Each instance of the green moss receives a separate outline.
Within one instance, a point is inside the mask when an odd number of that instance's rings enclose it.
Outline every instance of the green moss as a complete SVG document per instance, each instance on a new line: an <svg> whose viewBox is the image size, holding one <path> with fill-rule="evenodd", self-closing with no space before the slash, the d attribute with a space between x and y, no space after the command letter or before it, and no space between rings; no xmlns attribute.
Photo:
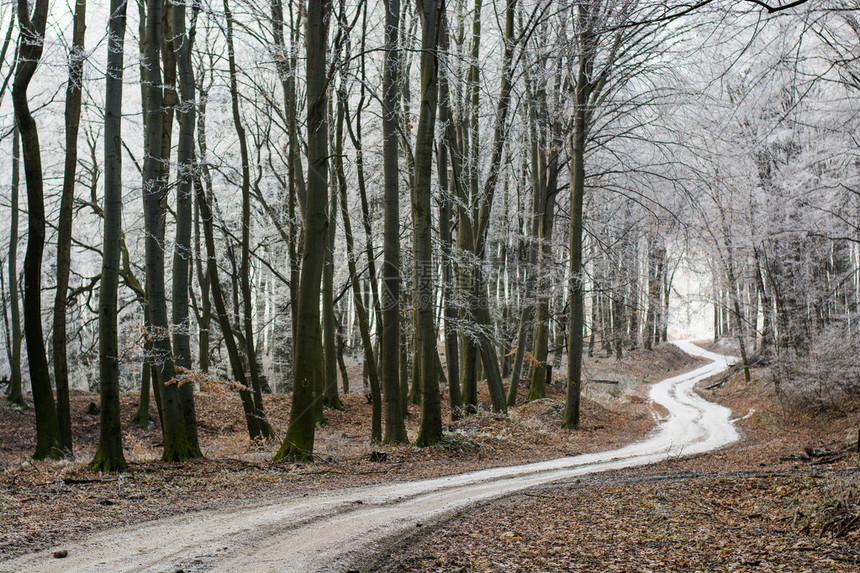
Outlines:
<svg viewBox="0 0 860 573"><path fill-rule="evenodd" d="M283 461L303 463L312 463L314 460L312 451L303 449L293 444L288 444L285 442L273 458L273 461Z"/></svg>
<svg viewBox="0 0 860 573"><path fill-rule="evenodd" d="M92 471L102 473L107 473L123 471L127 469L128 465L121 451L112 455L99 449L92 461L89 462L88 466Z"/></svg>

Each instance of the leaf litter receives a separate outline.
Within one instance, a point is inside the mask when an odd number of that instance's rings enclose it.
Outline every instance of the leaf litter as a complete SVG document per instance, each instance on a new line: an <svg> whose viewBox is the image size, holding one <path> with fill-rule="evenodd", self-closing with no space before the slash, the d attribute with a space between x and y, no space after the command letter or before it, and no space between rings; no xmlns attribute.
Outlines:
<svg viewBox="0 0 860 573"><path fill-rule="evenodd" d="M751 415L737 423L746 437L738 445L720 452L531 491L482 506L442 524L422 524L417 535L373 567L379 570L592 570L597 567L607 570L853 570L857 564L858 486L851 472L859 459L839 436L858 425L847 416L838 422L801 419L767 408L767 393L750 391L736 375L728 383L702 394ZM347 411L327 411L328 424L318 430L316 462L304 465L269 462L278 444L252 444L247 440L238 399L198 395L201 442L207 458L173 465L159 462L160 434L157 426L144 431L127 424L125 441L130 470L120 475L95 475L85 467L98 435L97 418L85 412L94 395L74 394L77 459L72 462L29 462L32 411L21 414L0 407L0 525L0 559L69 541L91 531L203 509L258 503L297 493L430 477L608 449L644 438L661 415L647 404L647 380L659 379L696 365L667 346L650 354L635 352L621 361L607 358L590 362L590 377L615 377L621 385L586 384L582 431L559 431L564 382L548 387L549 398L516 407L507 419L480 408L478 414L446 425L444 442L434 448L386 447L368 444L370 409L361 393L343 396ZM267 413L280 436L286 429L289 396L266 395ZM135 408L136 394L123 395L123 420L130 420ZM409 432L412 440L417 429L418 408L410 406ZM838 452L838 458L814 467L796 455L818 460ZM761 473L754 476L736 474L745 469ZM490 401L483 387L481 396L485 405Z"/></svg>

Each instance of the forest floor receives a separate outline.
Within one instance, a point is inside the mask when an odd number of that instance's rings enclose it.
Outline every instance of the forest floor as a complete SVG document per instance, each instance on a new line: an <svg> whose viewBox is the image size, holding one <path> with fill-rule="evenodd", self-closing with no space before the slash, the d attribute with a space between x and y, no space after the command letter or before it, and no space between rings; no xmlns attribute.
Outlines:
<svg viewBox="0 0 860 573"><path fill-rule="evenodd" d="M474 508L440 524L423 529L415 538L403 540L389 555L375 563L372 570L403 571L857 571L860 566L860 406L851 400L811 414L807 404L790 403L780 397L767 369L753 371L753 380L748 384L737 370L716 389L704 389L725 377L702 381L697 388L701 396L732 408L741 437L740 442L714 453L670 460L640 468L587 476L566 484L556 484L518 494ZM704 345L708 350L732 354L731 348Z"/></svg>
<svg viewBox="0 0 860 573"><path fill-rule="evenodd" d="M477 507L403 541L372 568L391 570L590 570L598 566L607 570L749 569L768 570L853 570L860 559L856 526L860 526L860 482L855 472L858 410L852 407L811 418L770 398L768 381L756 378L748 387L737 374L719 388L702 394L732 408L744 437L739 444L716 453L582 479L578 482L531 491ZM568 433L557 429L563 405L562 387L550 387L548 399L516 407L507 419L486 412L446 425L445 440L435 448L369 446L370 408L363 394L344 395L345 412L328 411L328 424L317 432L317 463L305 465L270 462L278 443L252 445L248 441L237 397L198 394L201 445L207 458L180 464L159 463L160 433L157 427L144 430L126 424L125 446L130 470L117 476L95 475L84 466L95 450L99 416L88 413L98 397L87 393L72 396L77 460L69 462L29 462L35 433L32 409L21 413L0 406L0 559L66 542L88 532L200 509L229 507L297 493L430 477L614 448L646 437L660 415L647 403L648 384L699 364L667 344L652 352L636 351L624 357L588 359L585 377L604 381L586 384L582 430ZM268 415L279 437L285 432L289 409L289 396L265 396ZM137 396L123 394L123 420L131 420ZM417 409L412 407L408 424L411 440L417 431Z"/></svg>

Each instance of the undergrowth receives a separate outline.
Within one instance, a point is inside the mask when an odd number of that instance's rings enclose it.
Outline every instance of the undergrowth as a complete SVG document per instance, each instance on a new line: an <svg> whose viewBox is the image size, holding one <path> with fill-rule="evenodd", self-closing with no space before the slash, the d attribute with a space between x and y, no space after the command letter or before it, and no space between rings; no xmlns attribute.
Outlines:
<svg viewBox="0 0 860 573"><path fill-rule="evenodd" d="M444 431L439 441L432 447L446 451L468 451L481 448L483 444L471 436L469 432L458 430L452 431Z"/></svg>
<svg viewBox="0 0 860 573"><path fill-rule="evenodd" d="M834 476L830 477L822 489L822 495L810 509L808 514L800 523L800 528L803 533L831 538L844 538L860 529L860 484L857 476Z"/></svg>

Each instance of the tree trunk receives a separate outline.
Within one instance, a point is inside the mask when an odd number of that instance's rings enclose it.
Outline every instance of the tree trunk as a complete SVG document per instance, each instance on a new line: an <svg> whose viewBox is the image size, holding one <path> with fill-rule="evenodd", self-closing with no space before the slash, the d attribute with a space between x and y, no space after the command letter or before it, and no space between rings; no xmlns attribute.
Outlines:
<svg viewBox="0 0 860 573"><path fill-rule="evenodd" d="M626 257L628 262L626 266L629 279L628 295L629 313L629 319L628 338L630 345L630 350L634 350L638 347L639 341L640 320L639 265L639 237L637 229L631 229L628 233L629 240L625 250Z"/></svg>
<svg viewBox="0 0 860 573"><path fill-rule="evenodd" d="M450 97L449 75L443 65L439 78L439 122L447 129L438 142L437 172L441 196L439 211L440 236L443 270L443 284L444 335L449 388L450 414L452 421L459 418L462 405L460 386L459 355L456 324L457 311L454 301L454 263L452 255L453 246L451 220L453 199L456 195L453 178L449 182L448 171L448 152L450 137L448 133L454 133L450 115L451 102ZM447 18L443 18L440 33L440 46L442 54L448 54L448 41Z"/></svg>
<svg viewBox="0 0 860 573"><path fill-rule="evenodd" d="M250 439L253 442L265 436L260 426L249 385L245 375L245 371L235 338L229 316L218 273L214 236L212 208L210 206L213 200L210 190L207 194L199 180L195 185L198 203L200 207L206 245L207 259L207 270L217 319L219 323L227 350L231 368L240 386L239 391Z"/></svg>
<svg viewBox="0 0 860 573"><path fill-rule="evenodd" d="M334 156L347 251L347 258L350 280L352 284L353 297L364 353L364 363L367 368L371 392L372 408L371 431L371 443L377 443L382 441L382 400L375 356L374 355L367 312L363 298L356 268L353 236L347 202L347 182L342 160L343 155L342 142L343 123L346 103L346 94L342 87L338 103L337 126L337 140L338 144ZM403 424L399 411L395 410L397 414L396 418ZM395 386L394 394L400 396Z"/></svg>
<svg viewBox="0 0 860 573"><path fill-rule="evenodd" d="M527 346L530 340L536 305L534 298L538 272L534 267L538 261L538 244L540 224L545 203L545 191L542 181L543 156L541 153L540 138L538 134L536 104L533 93L530 75L525 71L526 92L528 96L528 112L530 139L531 178L532 192L531 219L529 227L529 236L525 239L526 245L525 285L524 302L518 327L516 353L507 400L507 405L511 407L515 406Z"/></svg>
<svg viewBox="0 0 860 573"><path fill-rule="evenodd" d="M65 110L66 130L66 147L63 182L58 228L56 278L57 282L53 315L53 356L57 402L57 414L63 448L71 456L72 448L71 421L69 406L69 378L66 348L66 301L69 279L74 189L77 163L77 143L81 111L81 93L83 63L86 57L84 49L86 0L76 0L72 44L69 56L69 80L67 85Z"/></svg>
<svg viewBox="0 0 860 573"><path fill-rule="evenodd" d="M163 99L161 90L160 49L162 33L162 0L147 0L147 13L144 56L146 73L142 79L145 83L147 121L144 146L146 151L143 169L143 185L144 215L146 231L146 269L149 303L150 334L153 338L154 365L156 369L162 403L162 425L164 441L163 461L181 461L202 455L194 440L194 435L189 432L194 420L185 420L175 373L166 302L164 269L163 228L164 223L160 207L163 130Z"/></svg>
<svg viewBox="0 0 860 573"><path fill-rule="evenodd" d="M488 175L483 187L474 242L474 252L478 261L483 261L493 201L501 169L501 162L506 139L507 115L509 108L512 85L511 74L513 50L515 46L514 31L514 21L516 0L507 0L506 10L505 41L498 101L494 125L494 131ZM505 413L507 408L505 395L495 345L491 339L492 325L489 312L489 302L480 268L476 268L473 280L476 295L473 300L477 305L475 316L479 326L478 334L480 351L494 411ZM477 142L477 125L473 124L473 140ZM474 86L473 105L477 104L477 86ZM473 79L477 82L477 70Z"/></svg>
<svg viewBox="0 0 860 573"><path fill-rule="evenodd" d="M344 332L343 327L342 312L338 312L336 315L337 343L338 347L338 363L341 375L342 385L342 392L347 395L350 391L349 379L344 357L345 351L347 344L347 338Z"/></svg>
<svg viewBox="0 0 860 573"><path fill-rule="evenodd" d="M721 206L720 211L723 227L723 238L726 251L725 258L726 268L729 287L728 296L730 297L735 319L736 333L739 344L745 381L748 385L751 380L748 357L746 349L746 338L745 334L746 330L745 320L740 307L740 294L736 277L734 257L734 249L731 232L729 228L726 216L724 211Z"/></svg>
<svg viewBox="0 0 860 573"><path fill-rule="evenodd" d="M295 46L297 42L300 26L293 27L289 55L283 28L285 24L282 0L271 0L272 25L274 42L273 50L283 94L285 112L287 117L288 147L287 172L287 195L289 222L289 233L288 252L290 267L290 285L291 341L295 340L298 310L298 294L300 278L300 267L299 252L301 248L296 213L297 202L302 218L305 211L306 192L300 156L300 145L298 133L296 85L295 86L296 54ZM304 4L302 1L299 5L299 20L303 12Z"/></svg>
<svg viewBox="0 0 860 573"><path fill-rule="evenodd" d="M770 343L774 337L772 331L772 303L763 278L763 264L760 260L759 249L754 247L754 259L756 279L756 289L761 300L762 313L763 317L762 325L761 340L759 347L759 353L765 357L770 351Z"/></svg>
<svg viewBox="0 0 860 573"><path fill-rule="evenodd" d="M475 0L472 21L472 30L468 58L469 67L466 76L465 92L460 103L462 111L459 124L458 147L462 160L459 166L455 165L454 174L457 179L458 201L458 251L461 255L457 282L459 295L463 305L459 316L462 322L470 323L475 320L474 313L477 303L474 299L476 266L469 260L475 249L475 230L477 216L472 207L479 193L476 162L479 153L478 128L478 108L480 101L478 57L480 52L480 41L482 0ZM478 348L473 333L462 332L460 341L461 357L461 385L464 413L469 414L477 412Z"/></svg>
<svg viewBox="0 0 860 573"><path fill-rule="evenodd" d="M256 419L260 434L265 439L275 438L275 434L266 417L262 397L262 385L255 348L250 279L250 162L245 129L242 123L240 114L236 64L233 43L233 20L228 1L223 1L227 31L228 53L230 80L231 106L234 125L239 140L242 178L242 233L240 283L243 303L242 307L245 357L247 362Z"/></svg>
<svg viewBox="0 0 860 573"><path fill-rule="evenodd" d="M294 44L287 55L287 46L283 28L285 24L282 0L271 0L272 28L274 43L274 55L283 93L284 106L287 117L287 129L289 141L288 152L288 169L289 185L292 191L291 196L295 196L298 200L300 210L303 218L305 211L306 195L305 184L300 156L300 145L298 133L297 108L297 101L295 79L297 65L295 45L300 31L299 25L294 25L291 40ZM304 3L299 1L299 13L298 20L301 21L304 10ZM295 279L298 283L298 274Z"/></svg>
<svg viewBox="0 0 860 573"><path fill-rule="evenodd" d="M137 409L133 417L133 422L143 429L148 429L153 421L149 414L151 395L151 370L149 360L143 359L141 366L141 387L139 395L139 401Z"/></svg>
<svg viewBox="0 0 860 573"><path fill-rule="evenodd" d="M104 472L123 471L127 466L122 447L119 392L119 360L117 310L117 301L120 265L120 243L122 232L122 157L121 134L124 45L127 2L123 0L112 0L109 24L109 43L105 98L105 177L103 261L99 302L100 423L99 443L95 456L88 466L95 471Z"/></svg>
<svg viewBox="0 0 860 573"><path fill-rule="evenodd" d="M526 400L531 401L546 398L546 372L549 347L549 330L550 310L547 292L546 264L552 255L551 250L552 229L554 222L554 188L551 196L548 192L546 203L543 207L541 217L538 251L535 311L532 357L533 361L532 379Z"/></svg>
<svg viewBox="0 0 860 573"><path fill-rule="evenodd" d="M544 168L546 175L540 186L545 187L542 195L543 201L539 211L540 218L537 235L538 245L535 293L535 312L532 356L533 362L532 377L526 401L546 398L547 363L549 348L549 333L550 312L547 279L547 267L552 255L552 240L555 215L555 197L557 190L560 142L554 136L550 142L549 160Z"/></svg>
<svg viewBox="0 0 860 573"><path fill-rule="evenodd" d="M11 312L11 331L10 382L7 397L9 404L22 409L26 406L23 396L21 368L21 349L22 333L20 321L20 315L17 262L18 238L18 201L20 170L20 134L16 123L13 130L12 182L10 196L11 211L10 216L10 233L8 269Z"/></svg>
<svg viewBox="0 0 860 573"><path fill-rule="evenodd" d="M203 232L200 227L200 210L199 201L195 200L195 216L194 220L195 234L195 254L198 284L200 285L201 311L198 326L198 352L199 368L201 372L208 373L209 367L211 312L210 283L203 261L201 243Z"/></svg>
<svg viewBox="0 0 860 573"><path fill-rule="evenodd" d="M385 403L385 434L383 440L386 444L404 443L408 442L404 421L406 404L400 400L406 396L400 391L401 364L400 293L400 238L398 136L398 89L401 61L398 38L400 13L400 0L390 0L386 2L385 29L386 52L383 75L382 109L384 200L382 288L381 304L382 318L381 356Z"/></svg>
<svg viewBox="0 0 860 573"><path fill-rule="evenodd" d="M648 293L647 307L645 323L645 331L643 341L645 350L652 350L653 333L655 332L657 312L657 307L659 303L658 263L659 259L658 255L657 236L651 236L648 242L648 263L647 267Z"/></svg>
<svg viewBox="0 0 860 573"><path fill-rule="evenodd" d="M331 182L331 195L328 218L329 222L326 235L325 265L323 272L322 301L323 346L325 365L325 382L323 388L323 406L343 410L343 405L338 396L337 381L337 350L334 308L334 253L339 189L341 185L341 176L343 172L342 161L343 123L342 106L339 100L338 105L337 132L333 162L337 173L336 180ZM360 286L359 282L353 282L353 287ZM343 185L345 190L345 173Z"/></svg>
<svg viewBox="0 0 860 573"><path fill-rule="evenodd" d="M195 86L191 56L192 38L186 30L186 9L184 3L173 3L172 14L173 43L179 74L179 127L177 161L176 238L174 246L172 307L173 343L177 366L189 373L192 368L189 310L189 273L192 250L191 240L193 223L193 173L195 117ZM179 387L179 398L190 450L199 452L193 383L185 383Z"/></svg>
<svg viewBox="0 0 860 573"><path fill-rule="evenodd" d="M36 417L37 435L34 459L59 459L64 456L42 330L41 313L41 296L42 260L45 238L45 216L43 186L43 176L39 138L36 123L30 111L27 93L28 87L42 56L49 5L48 0L37 0L31 21L27 0L18 0L17 10L21 36L19 57L14 80L12 94L16 120L20 134L28 200L28 241L24 264L24 325L31 384Z"/></svg>
<svg viewBox="0 0 860 573"><path fill-rule="evenodd" d="M376 265L376 253L372 218L368 201L364 163L364 150L362 142L362 112L365 106L365 93L368 85L366 69L367 13L367 5L365 2L362 18L362 27L359 60L360 64L359 99L356 106L355 117L355 129L347 106L345 110L345 120L348 133L356 153L355 162L356 177L362 216L361 219L365 235L365 253L368 263L368 274L367 281L373 304L373 312L377 338L375 344L380 345L383 334L383 320L382 303L377 282L379 278ZM378 372L383 371L381 352L377 352ZM383 157L383 184L385 184L384 161ZM386 39L386 50L388 46L388 39ZM394 29L395 38L398 30ZM396 121L396 112L393 117ZM399 12L399 0L397 8ZM387 81L383 76L383 82ZM391 11L390 2L388 4Z"/></svg>
<svg viewBox="0 0 860 573"><path fill-rule="evenodd" d="M584 155L587 131L587 106L594 55L592 42L597 42L586 30L587 23L586 8L580 7L578 17L581 37L579 42L583 52L580 57L574 92L575 98L573 114L574 127L571 137L570 195L570 224L569 295L570 311L568 327L568 362L566 403L562 421L562 428L579 428L583 338L584 296L582 266L583 202L585 187Z"/></svg>
<svg viewBox="0 0 860 573"><path fill-rule="evenodd" d="M432 155L438 95L438 69L437 46L439 25L445 5L434 0L424 0L419 9L422 18L421 63L421 99L415 148L414 177L414 189L412 195L414 274L414 296L413 305L416 315L416 340L421 369L419 382L421 390L421 418L417 446L427 446L435 444L442 436L441 410L438 379L436 371L436 331L433 319L433 269L431 235L431 197Z"/></svg>
<svg viewBox="0 0 860 573"><path fill-rule="evenodd" d="M328 0L309 3L306 26L308 115L307 120L308 159L307 200L304 222L305 236L303 251L294 357L293 396L289 426L283 444L274 458L312 461L315 430L315 404L321 397L314 391L323 370L322 365L319 300L327 222L328 164L328 151L326 53L328 29L332 3Z"/></svg>

